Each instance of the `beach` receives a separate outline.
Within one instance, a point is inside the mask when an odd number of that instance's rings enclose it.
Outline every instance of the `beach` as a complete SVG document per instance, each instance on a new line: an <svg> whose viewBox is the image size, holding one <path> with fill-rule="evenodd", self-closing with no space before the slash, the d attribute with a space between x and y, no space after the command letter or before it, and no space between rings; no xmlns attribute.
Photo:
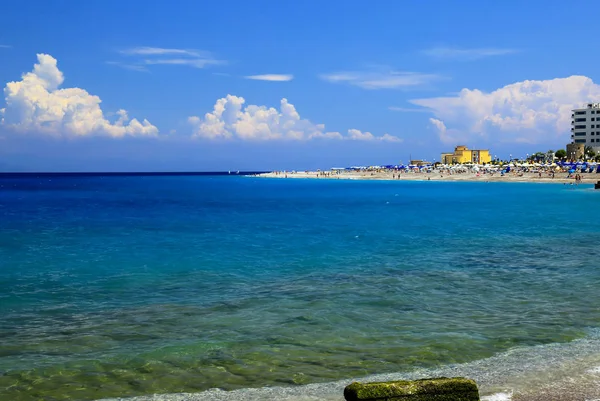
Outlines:
<svg viewBox="0 0 600 401"><path fill-rule="evenodd" d="M460 182L466 181L475 182L527 182L532 183L593 184L600 181L600 174L596 173L581 173L581 181L576 181L575 176L563 171L554 173L554 176L545 171L541 176L538 172L511 172L503 175L498 172L492 174L480 172L449 173L445 171L421 172L373 171L344 171L340 172L330 171L325 172L319 171L296 171L294 172L273 172L257 175L261 177L272 178L291 178L324 179L369 180L425 181L437 181Z"/></svg>

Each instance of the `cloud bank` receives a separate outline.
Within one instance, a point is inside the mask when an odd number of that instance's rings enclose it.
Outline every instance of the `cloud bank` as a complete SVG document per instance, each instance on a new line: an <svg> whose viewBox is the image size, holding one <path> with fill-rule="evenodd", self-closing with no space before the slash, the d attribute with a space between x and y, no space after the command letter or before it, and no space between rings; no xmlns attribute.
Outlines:
<svg viewBox="0 0 600 401"><path fill-rule="evenodd" d="M58 137L79 137L97 135L113 137L136 136L155 136L159 133L158 129L147 120L130 119L126 110L117 110L114 118L108 119L100 107L101 99L80 88L60 88L64 81L63 72L59 70L56 59L46 54L38 54L33 70L22 75L22 80L7 83L4 89L6 107L0 110L0 125L13 132L46 134ZM211 112L205 114L203 118L195 116L189 117L188 121L193 130L193 137L207 139L231 139L255 141L278 140L341 140L383 142L402 142L400 138L387 134L377 136L369 132L351 128L345 133L326 131L324 124L316 124L306 119L301 118L294 105L285 98L281 100L279 108L247 104L244 98L231 95L217 100ZM144 48L143 52L162 54L153 48ZM175 49L167 49L167 54ZM280 79L286 76L276 76Z"/></svg>
<svg viewBox="0 0 600 401"><path fill-rule="evenodd" d="M189 117L188 121L193 129L193 136L197 138L212 139L268 140L298 140L325 139L373 141L401 141L401 139L391 135L375 136L370 133L352 129L345 135L338 132L326 132L324 124L315 124L306 119L302 119L294 106L285 99L281 100L279 110L271 107L252 105L245 105L245 99L237 96L228 95L224 98L218 99L212 112L206 113L203 119L196 116Z"/></svg>
<svg viewBox="0 0 600 401"><path fill-rule="evenodd" d="M0 110L0 124L16 131L23 132L33 132L63 136L83 136L95 134L114 137L133 136L153 136L158 134L158 129L145 119L141 122L136 119L130 119L124 109L117 112L118 119L112 123L106 119L100 105L101 101L99 97L89 94L86 90L78 88L71 88L59 89L64 81L64 76L57 66L57 60L48 54L37 54L38 63L34 65L33 71L23 74L21 81L8 82L4 89L6 108Z"/></svg>
<svg viewBox="0 0 600 401"><path fill-rule="evenodd" d="M437 131L441 140L446 142L465 141L472 139L493 139L498 142L534 144L560 140L565 143L570 142L571 109L583 107L587 102L600 102L600 85L595 84L590 78L583 76L571 76L566 78L559 78L548 80L528 80L507 85L488 93L477 89L463 89L455 96L411 100L413 104L428 108L436 117L429 120Z"/></svg>

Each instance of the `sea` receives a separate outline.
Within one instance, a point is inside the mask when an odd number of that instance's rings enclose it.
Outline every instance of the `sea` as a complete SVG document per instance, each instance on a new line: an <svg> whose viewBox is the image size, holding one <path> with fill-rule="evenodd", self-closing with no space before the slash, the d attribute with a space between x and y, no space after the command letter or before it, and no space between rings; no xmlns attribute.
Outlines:
<svg viewBox="0 0 600 401"><path fill-rule="evenodd" d="M462 375L476 380L483 400L600 400L600 193L590 185L516 183L375 181L265 178L234 173L222 175L34 175L5 175L0 177L0 401L133 399L138 401L229 400L343 400L343 387L354 381L393 380Z"/></svg>

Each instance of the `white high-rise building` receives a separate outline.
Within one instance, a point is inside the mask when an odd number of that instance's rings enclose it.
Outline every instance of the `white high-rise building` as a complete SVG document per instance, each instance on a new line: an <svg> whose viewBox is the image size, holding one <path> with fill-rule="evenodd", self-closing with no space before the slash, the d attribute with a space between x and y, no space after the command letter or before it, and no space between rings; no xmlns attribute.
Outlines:
<svg viewBox="0 0 600 401"><path fill-rule="evenodd" d="M586 108L572 110L571 134L571 138L574 143L578 143L595 148L595 150L600 150L600 103L588 103Z"/></svg>

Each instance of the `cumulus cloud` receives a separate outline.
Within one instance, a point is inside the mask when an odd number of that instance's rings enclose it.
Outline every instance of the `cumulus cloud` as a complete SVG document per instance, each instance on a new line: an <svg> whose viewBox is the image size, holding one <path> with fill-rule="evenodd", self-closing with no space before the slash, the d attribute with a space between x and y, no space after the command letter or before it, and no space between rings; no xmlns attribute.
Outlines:
<svg viewBox="0 0 600 401"><path fill-rule="evenodd" d="M59 89L64 80L64 76L57 66L57 60L48 54L37 54L38 63L34 65L33 71L23 74L21 81L8 82L4 89L6 108L0 111L0 124L21 132L34 132L70 136L82 136L94 134L107 135L113 137L122 137L127 135L152 136L158 134L158 129L145 119L141 122L136 119L130 119L124 109L117 112L118 119L112 123L106 119L100 105L101 101L99 97L89 94L86 90L78 88L69 88Z"/></svg>
<svg viewBox="0 0 600 401"><path fill-rule="evenodd" d="M436 117L430 121L436 129L441 139L450 142L459 137L464 139L479 138L489 139L493 137L496 141L507 142L542 143L551 140L561 140L566 143L570 138L571 109L580 107L589 102L600 102L600 87L589 78L584 76L572 76L565 78L559 78L548 80L528 80L511 84L487 93L477 89L463 89L455 96L411 100L413 104L428 108Z"/></svg>
<svg viewBox="0 0 600 401"><path fill-rule="evenodd" d="M270 81L279 82L290 81L293 79L293 75L287 74L264 74L260 75L254 75L244 77L247 79L255 80Z"/></svg>
<svg viewBox="0 0 600 401"><path fill-rule="evenodd" d="M448 130L444 122L435 118L430 118L429 120L432 125L437 131L441 141L445 143L453 143L464 142L469 138L460 131L456 129L452 129Z"/></svg>
<svg viewBox="0 0 600 401"><path fill-rule="evenodd" d="M349 129L348 132L348 139L354 140L365 141L371 141L376 140L394 142L399 142L403 141L399 138L388 134L387 133L382 136L378 137L369 132L363 132L359 130L355 129Z"/></svg>
<svg viewBox="0 0 600 401"><path fill-rule="evenodd" d="M374 138L382 141L395 142L403 142L403 139L389 134L387 133L386 132L383 136L379 137L376 137Z"/></svg>
<svg viewBox="0 0 600 401"><path fill-rule="evenodd" d="M324 124L315 124L306 119L302 119L294 106L285 98L281 100L279 110L271 107L252 105L245 105L245 99L237 96L228 95L224 98L218 99L212 112L206 113L203 119L196 116L189 117L188 121L193 128L193 136L198 138L211 139L269 140L283 140L337 139L397 141L401 139L387 134L380 137L375 136L370 133L352 129L348 131L348 135L343 135L338 132L326 132Z"/></svg>
<svg viewBox="0 0 600 401"><path fill-rule="evenodd" d="M363 132L359 130L355 129L349 129L348 134L349 138L353 140L370 140L374 139L374 136L369 132Z"/></svg>
<svg viewBox="0 0 600 401"><path fill-rule="evenodd" d="M352 85L371 90L382 89L409 89L424 86L444 78L439 75L413 72L386 70L380 69L377 71L345 71L326 74L322 74L319 78L332 83L343 83Z"/></svg>
<svg viewBox="0 0 600 401"><path fill-rule="evenodd" d="M341 134L342 133L337 132L315 132L310 135L308 139L327 139L342 140L346 138Z"/></svg>
<svg viewBox="0 0 600 401"><path fill-rule="evenodd" d="M422 53L433 58L440 59L447 59L466 60L466 61L479 59L487 57L504 55L516 53L517 49L501 48L474 48L468 49L464 48L442 47L437 47L435 48L429 49L422 51Z"/></svg>

